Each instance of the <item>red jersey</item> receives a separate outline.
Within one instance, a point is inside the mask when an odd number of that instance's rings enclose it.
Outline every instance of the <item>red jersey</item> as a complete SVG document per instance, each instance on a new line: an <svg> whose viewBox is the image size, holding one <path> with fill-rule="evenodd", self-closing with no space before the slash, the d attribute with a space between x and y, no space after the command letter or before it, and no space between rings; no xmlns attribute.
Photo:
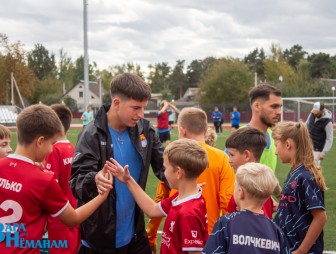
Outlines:
<svg viewBox="0 0 336 254"><path fill-rule="evenodd" d="M273 208L274 204L272 199L270 196L270 198L266 200L262 207L261 213L262 212L268 218L272 220L273 218ZM240 211L240 210L236 203L234 199L234 196L232 196L228 206L228 213L231 213Z"/></svg>
<svg viewBox="0 0 336 254"><path fill-rule="evenodd" d="M7 157L0 160L0 225L8 229L12 225L21 225L18 230L12 230L18 232L18 239L19 246L15 245L14 233L10 238L10 246L6 246L6 239L0 242L0 253L39 253L39 248L27 248L26 241L35 242L40 241L44 232L44 228L49 214L55 217L64 211L69 203L66 197L52 175L46 174L29 159L19 155L12 154ZM9 231L4 230L5 233Z"/></svg>
<svg viewBox="0 0 336 254"><path fill-rule="evenodd" d="M207 216L205 200L202 195L202 189L198 193L177 201L178 192L174 195L160 202L159 206L163 214L167 216L162 233L161 254L168 254L186 253L189 251L202 251L208 237L208 233Z"/></svg>
<svg viewBox="0 0 336 254"><path fill-rule="evenodd" d="M157 123L157 128L160 129L168 129L169 127L169 113L170 112L166 111L164 112L159 115L158 114Z"/></svg>
<svg viewBox="0 0 336 254"><path fill-rule="evenodd" d="M64 193L70 202L70 203L75 209L76 205L76 200L72 194L68 181L70 180L71 174L71 169L72 159L74 152L74 146L67 140L57 141L53 146L53 151L46 158L44 171L54 176L54 178L59 184ZM48 228L64 229L69 228L56 218L49 217L51 218L48 221Z"/></svg>
<svg viewBox="0 0 336 254"><path fill-rule="evenodd" d="M72 159L74 152L74 147L69 140L62 140L57 142L53 146L53 151L47 157L45 163L45 167L44 171L48 173L53 175L55 180L58 182L64 193L69 200L72 207L76 207L76 203L77 201L74 197L71 191L70 186L68 182L70 180ZM47 228L48 232L48 240L67 240L68 245L66 249L62 248L49 248L49 254L76 254L80 243L79 230L79 226L69 227L62 223L58 218L54 218L49 215Z"/></svg>

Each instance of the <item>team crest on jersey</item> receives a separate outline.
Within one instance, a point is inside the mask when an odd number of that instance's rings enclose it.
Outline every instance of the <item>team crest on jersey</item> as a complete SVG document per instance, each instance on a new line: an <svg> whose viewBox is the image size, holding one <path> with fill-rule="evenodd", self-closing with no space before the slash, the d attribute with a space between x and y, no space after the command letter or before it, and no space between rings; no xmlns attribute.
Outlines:
<svg viewBox="0 0 336 254"><path fill-rule="evenodd" d="M144 134L141 134L140 137L141 144L143 148L146 147L148 143L146 138Z"/></svg>
<svg viewBox="0 0 336 254"><path fill-rule="evenodd" d="M193 231L192 229L191 233L193 238L197 238L197 231Z"/></svg>
<svg viewBox="0 0 336 254"><path fill-rule="evenodd" d="M296 189L297 185L297 183L294 179L291 183L291 189Z"/></svg>
<svg viewBox="0 0 336 254"><path fill-rule="evenodd" d="M169 229L173 234L173 232L175 221L171 221Z"/></svg>

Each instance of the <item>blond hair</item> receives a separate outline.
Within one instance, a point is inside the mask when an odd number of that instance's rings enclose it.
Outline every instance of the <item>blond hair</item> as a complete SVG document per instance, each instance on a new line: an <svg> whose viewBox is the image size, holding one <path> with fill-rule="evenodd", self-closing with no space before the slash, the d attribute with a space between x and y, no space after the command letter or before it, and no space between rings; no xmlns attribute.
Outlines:
<svg viewBox="0 0 336 254"><path fill-rule="evenodd" d="M198 135L201 134L205 134L207 131L208 127L207 116L205 112L201 109L193 107L185 107L187 108L183 108L178 117L178 127L181 127L189 131L190 133Z"/></svg>
<svg viewBox="0 0 336 254"><path fill-rule="evenodd" d="M0 139L9 138L10 140L11 136L11 133L9 129L5 126L1 124L0 125Z"/></svg>
<svg viewBox="0 0 336 254"><path fill-rule="evenodd" d="M217 134L214 129L209 127L207 130L205 138L205 143L211 146L216 147L216 142L218 137Z"/></svg>
<svg viewBox="0 0 336 254"><path fill-rule="evenodd" d="M208 165L208 158L207 153L204 148L201 147L199 143L193 140L189 139L180 139L170 143L164 150L164 156L166 156L169 162L173 168L181 167L185 172L186 178L197 178L204 170Z"/></svg>
<svg viewBox="0 0 336 254"><path fill-rule="evenodd" d="M237 170L236 175L236 181L242 189L243 189L251 196L258 199L265 200L269 198L272 194L279 183L273 171L267 166L263 164L251 162L240 166Z"/></svg>
<svg viewBox="0 0 336 254"><path fill-rule="evenodd" d="M296 146L296 153L294 157L293 165L297 165L302 164L312 173L316 181L318 186L321 191L325 191L327 188L324 177L322 172L322 168L318 165L314 159L312 142L310 137L309 132L305 124L301 121L299 122L286 121L280 122L272 129L272 136L274 140L284 143L288 139L292 139Z"/></svg>

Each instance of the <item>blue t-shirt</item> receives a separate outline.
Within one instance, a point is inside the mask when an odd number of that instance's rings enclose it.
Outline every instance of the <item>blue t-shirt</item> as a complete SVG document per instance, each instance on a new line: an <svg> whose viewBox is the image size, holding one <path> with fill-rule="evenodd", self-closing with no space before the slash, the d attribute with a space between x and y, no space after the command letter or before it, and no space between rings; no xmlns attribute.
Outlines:
<svg viewBox="0 0 336 254"><path fill-rule="evenodd" d="M240 113L238 111L235 111L231 112L231 124L235 126L239 126L240 122Z"/></svg>
<svg viewBox="0 0 336 254"><path fill-rule="evenodd" d="M217 123L222 121L222 113L219 111L213 111L211 116L213 120L214 123Z"/></svg>
<svg viewBox="0 0 336 254"><path fill-rule="evenodd" d="M324 192L319 189L312 173L308 170L302 164L290 172L282 190L279 206L275 219L275 221L279 226L287 237L292 252L297 249L304 239L311 223L313 219L311 212L314 209L321 209L325 210L324 199ZM309 253L322 253L324 248L323 233L321 233L316 242L309 251Z"/></svg>
<svg viewBox="0 0 336 254"><path fill-rule="evenodd" d="M133 237L135 233L135 207L136 203L131 193L126 185L115 178L116 204L117 215L116 222L116 249L126 245L130 242ZM114 155L114 159L118 161L121 166L129 165L129 170L132 177L138 182L140 177L142 162L141 156L136 149L131 140L127 129L123 131L117 131L109 127L109 131L112 138L113 151Z"/></svg>
<svg viewBox="0 0 336 254"><path fill-rule="evenodd" d="M223 254L230 253L234 254L238 253L259 254L290 254L288 244L285 236L277 225L272 221L263 215L261 214L256 214L248 210L242 210L242 211L224 215L216 222L213 229L203 250L203 253L208 254L218 253Z"/></svg>

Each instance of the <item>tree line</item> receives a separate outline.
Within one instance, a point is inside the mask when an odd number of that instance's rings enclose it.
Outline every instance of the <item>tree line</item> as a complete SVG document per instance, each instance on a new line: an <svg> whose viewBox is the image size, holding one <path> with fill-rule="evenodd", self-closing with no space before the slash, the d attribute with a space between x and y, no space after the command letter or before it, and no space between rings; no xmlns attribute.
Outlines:
<svg viewBox="0 0 336 254"><path fill-rule="evenodd" d="M242 59L230 57L196 59L187 64L185 60L177 60L175 66L170 66L167 62L153 63L148 66L149 73L145 76L141 66L135 63L125 63L121 65L112 65L105 69L98 69L96 62L89 63L89 81L96 81L101 80L104 87L108 92L110 80L121 72L131 72L136 73L146 80L151 87L153 93L161 93L164 100L180 99L189 87L198 87L200 91L197 100L202 105L229 104L246 104L248 91L255 84L255 73L257 73L258 82L267 82L280 88L283 93L284 97L307 97L332 96L331 84L328 79L336 79L336 55L332 56L322 52L309 54L299 45L295 45L288 49L282 49L280 45L272 44L270 55L266 55L263 48L256 48ZM84 56L73 59L61 48L58 53L57 61L54 53L49 52L47 48L41 44L35 44L34 48L29 51L24 51L21 41L11 42L5 34L0 34L0 104L10 104L10 73L13 72L22 95L29 104L42 102L48 105L59 102L62 95L84 78ZM65 102L72 110L76 111L76 102L66 97ZM19 98L15 95L15 104L19 105ZM106 103L109 99L108 94L104 99Z"/></svg>

